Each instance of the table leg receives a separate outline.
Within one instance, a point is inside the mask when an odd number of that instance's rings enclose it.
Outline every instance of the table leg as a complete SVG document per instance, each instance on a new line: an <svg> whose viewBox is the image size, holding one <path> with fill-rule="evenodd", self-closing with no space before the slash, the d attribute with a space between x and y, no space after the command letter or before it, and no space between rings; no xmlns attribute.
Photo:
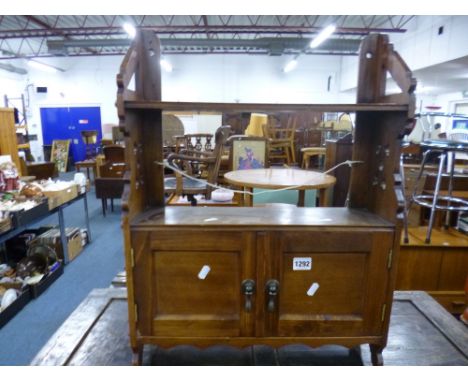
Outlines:
<svg viewBox="0 0 468 382"><path fill-rule="evenodd" d="M88 207L87 199L87 195L85 192L83 199L84 200L85 216L87 230L88 242L89 244L91 241L91 234L89 218Z"/></svg>
<svg viewBox="0 0 468 382"><path fill-rule="evenodd" d="M106 205L107 203L105 198L102 198L101 201L102 207L102 211L104 218L106 215L106 210L107 206Z"/></svg>
<svg viewBox="0 0 468 382"><path fill-rule="evenodd" d="M68 251L68 244L66 235L65 224L64 219L63 208L59 208L58 213L59 221L60 237L62 246L63 254L64 259L63 260L64 264L68 264L69 260Z"/></svg>
<svg viewBox="0 0 468 382"><path fill-rule="evenodd" d="M305 190L298 190L298 200L297 207L304 207L305 205Z"/></svg>
<svg viewBox="0 0 468 382"><path fill-rule="evenodd" d="M329 206L329 189L327 188L323 188L319 190L319 205L320 207L324 207Z"/></svg>
<svg viewBox="0 0 468 382"><path fill-rule="evenodd" d="M254 206L253 205L253 195L249 194L244 194L244 205L250 207ZM249 192L253 192L253 188L247 187L245 187L244 190Z"/></svg>

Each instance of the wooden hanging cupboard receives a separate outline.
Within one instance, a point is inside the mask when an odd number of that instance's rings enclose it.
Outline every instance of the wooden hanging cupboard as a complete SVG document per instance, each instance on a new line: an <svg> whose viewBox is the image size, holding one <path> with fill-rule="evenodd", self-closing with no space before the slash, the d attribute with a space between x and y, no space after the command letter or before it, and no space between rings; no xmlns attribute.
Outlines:
<svg viewBox="0 0 468 382"><path fill-rule="evenodd" d="M399 245L402 194L398 177L400 141L413 115L415 82L410 71L384 35L370 35L363 40L360 50L357 104L262 104L165 102L161 100L160 46L158 37L152 31L141 31L133 42L122 63L117 79L117 105L121 128L125 135L129 182L124 191L122 224L124 237L129 311L130 340L135 364L141 364L143 345L150 344L166 347L184 344L202 347L224 344L241 347L262 344L276 347L299 342L315 347L331 343L351 347L368 343L371 350L373 364L382 365L382 352L387 340ZM351 169L348 208L207 207L195 208L166 207L164 202L163 169L157 162L163 162L162 111L273 112L317 111L322 112L356 112L353 159L364 163ZM401 94L385 96L385 85L388 72L401 89ZM133 76L136 90L127 89Z"/></svg>

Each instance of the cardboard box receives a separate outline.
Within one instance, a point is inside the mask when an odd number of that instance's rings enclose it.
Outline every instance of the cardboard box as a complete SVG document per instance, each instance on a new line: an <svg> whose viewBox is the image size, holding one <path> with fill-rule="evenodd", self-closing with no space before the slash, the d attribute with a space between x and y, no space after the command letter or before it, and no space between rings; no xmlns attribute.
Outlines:
<svg viewBox="0 0 468 382"><path fill-rule="evenodd" d="M59 191L44 191L43 193L48 199L49 207L49 211L77 197L78 195L78 185L74 184L64 189Z"/></svg>
<svg viewBox="0 0 468 382"><path fill-rule="evenodd" d="M13 227L12 222L10 217L7 217L3 219L0 218L0 234L3 233L4 233L12 229Z"/></svg>
<svg viewBox="0 0 468 382"><path fill-rule="evenodd" d="M68 227L65 231L67 239L68 249L68 260L71 261L78 256L81 252L83 248L82 240L82 236L79 228L72 228ZM62 248L62 244L60 238L60 229L52 229L39 236L36 240L40 243L47 245L53 248L56 252L58 258L62 260L64 259L64 256Z"/></svg>

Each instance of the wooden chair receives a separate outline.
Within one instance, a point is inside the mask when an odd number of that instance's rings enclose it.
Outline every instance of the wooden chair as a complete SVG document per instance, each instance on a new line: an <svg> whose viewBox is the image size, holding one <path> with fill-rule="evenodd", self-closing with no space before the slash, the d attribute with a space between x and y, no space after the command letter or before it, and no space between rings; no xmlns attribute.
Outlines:
<svg viewBox="0 0 468 382"><path fill-rule="evenodd" d="M101 199L102 207L102 211L104 216L106 216L107 206L107 199L111 199L111 210L114 211L114 199L119 199L122 197L125 181L123 178L117 178L101 177L95 179L95 186L96 198Z"/></svg>
<svg viewBox="0 0 468 382"><path fill-rule="evenodd" d="M124 180L124 176L127 164L115 162L115 163L109 161L99 167L99 172L100 176L95 178L95 186L96 198L101 199L103 216L106 216L107 206L107 199L110 199L111 203L111 210L114 211L114 199L121 199L125 182Z"/></svg>
<svg viewBox="0 0 468 382"><path fill-rule="evenodd" d="M185 140L185 147L190 150L205 151L213 151L212 142L213 135L208 133L197 133L195 134L184 134Z"/></svg>
<svg viewBox="0 0 468 382"><path fill-rule="evenodd" d="M105 162L108 163L125 163L125 149L123 146L119 145L108 145L103 147L103 153L105 158Z"/></svg>
<svg viewBox="0 0 468 382"><path fill-rule="evenodd" d="M264 136L268 139L269 145L269 159L284 159L288 166L296 162L294 143L295 131L296 129L297 117L289 117L287 121L287 125L285 128L278 124L275 119L269 117L268 123L264 127Z"/></svg>
<svg viewBox="0 0 468 382"><path fill-rule="evenodd" d="M230 126L222 126L216 130L215 139L215 147L213 151L202 151L186 149L182 150L178 153L173 153L168 156L167 161L170 165L183 171L192 176L200 178L200 180L196 180L184 177L177 172L174 176L166 177L164 180L165 194L187 195L193 206L197 205L194 195L199 194L204 194L206 199L210 199L213 188L207 185L205 181L212 184L217 183L217 179L225 144L229 136Z"/></svg>

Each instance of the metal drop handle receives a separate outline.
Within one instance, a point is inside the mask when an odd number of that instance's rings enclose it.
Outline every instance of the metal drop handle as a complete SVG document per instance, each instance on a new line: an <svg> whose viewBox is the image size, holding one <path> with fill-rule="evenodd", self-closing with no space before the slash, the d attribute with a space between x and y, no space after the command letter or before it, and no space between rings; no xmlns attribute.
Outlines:
<svg viewBox="0 0 468 382"><path fill-rule="evenodd" d="M254 281L250 279L247 279L242 282L241 287L242 293L243 293L245 297L245 301L244 308L246 312L250 312L252 309L252 296L255 292L255 281Z"/></svg>
<svg viewBox="0 0 468 382"><path fill-rule="evenodd" d="M269 280L266 284L266 291L268 295L268 299L267 308L268 312L274 312L276 309L276 300L279 290L279 283L278 281L273 279L274 280Z"/></svg>

